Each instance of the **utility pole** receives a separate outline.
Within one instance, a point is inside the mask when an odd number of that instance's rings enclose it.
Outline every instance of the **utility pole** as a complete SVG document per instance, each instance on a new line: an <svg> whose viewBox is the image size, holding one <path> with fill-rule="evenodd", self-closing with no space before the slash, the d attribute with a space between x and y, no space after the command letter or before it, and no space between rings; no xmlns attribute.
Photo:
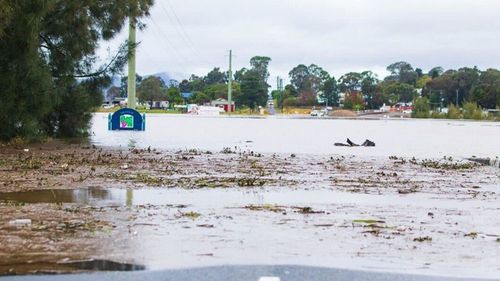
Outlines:
<svg viewBox="0 0 500 281"><path fill-rule="evenodd" d="M129 47L128 70L128 107L132 109L136 109L136 48L136 22L135 18L131 15L129 26Z"/></svg>
<svg viewBox="0 0 500 281"><path fill-rule="evenodd" d="M458 109L459 104L458 103L459 91L457 88L456 93L456 106Z"/></svg>
<svg viewBox="0 0 500 281"><path fill-rule="evenodd" d="M228 77L229 75L228 84L228 114L231 115L232 107L232 83L233 79L232 68L232 50L230 50L229 53L229 68Z"/></svg>
<svg viewBox="0 0 500 281"><path fill-rule="evenodd" d="M283 84L283 80L279 75L277 78L277 87L278 93L279 93L281 97L281 101L280 105L279 105L281 109L281 113L283 114L284 102L284 95Z"/></svg>

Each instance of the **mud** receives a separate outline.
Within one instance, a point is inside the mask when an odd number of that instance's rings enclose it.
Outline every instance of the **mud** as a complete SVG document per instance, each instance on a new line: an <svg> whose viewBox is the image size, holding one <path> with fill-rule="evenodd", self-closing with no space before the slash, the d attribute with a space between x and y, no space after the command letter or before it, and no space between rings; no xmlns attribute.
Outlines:
<svg viewBox="0 0 500 281"><path fill-rule="evenodd" d="M149 149L114 149L53 143L49 145L25 147L0 147L0 274L50 273L91 271L106 267L68 266L81 261L107 261L100 264L144 265L147 270L208 265L286 263L450 275L495 277L499 275L500 231L499 206L500 170L467 161L447 158L429 159L310 155L259 154L231 147L219 152L194 150L168 151ZM18 226L10 222L30 218L31 224Z"/></svg>

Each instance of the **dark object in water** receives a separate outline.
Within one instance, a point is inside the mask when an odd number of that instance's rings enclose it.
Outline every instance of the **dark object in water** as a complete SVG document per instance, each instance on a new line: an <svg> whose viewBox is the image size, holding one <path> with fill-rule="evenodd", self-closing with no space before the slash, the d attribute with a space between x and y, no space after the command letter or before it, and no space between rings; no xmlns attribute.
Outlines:
<svg viewBox="0 0 500 281"><path fill-rule="evenodd" d="M341 143L337 143L333 144L336 146L349 147L357 147L361 145L356 144L353 142L348 138L347 140L347 144ZM376 146L374 142L367 139L361 146L368 147L374 147Z"/></svg>
<svg viewBox="0 0 500 281"><path fill-rule="evenodd" d="M361 146L370 147L375 147L375 143L367 139Z"/></svg>
<svg viewBox="0 0 500 281"><path fill-rule="evenodd" d="M350 145L342 143L336 143L333 145L337 146L350 147Z"/></svg>
<svg viewBox="0 0 500 281"><path fill-rule="evenodd" d="M347 140L347 144L350 146L354 147L355 146L359 146L359 145L354 143L348 138Z"/></svg>

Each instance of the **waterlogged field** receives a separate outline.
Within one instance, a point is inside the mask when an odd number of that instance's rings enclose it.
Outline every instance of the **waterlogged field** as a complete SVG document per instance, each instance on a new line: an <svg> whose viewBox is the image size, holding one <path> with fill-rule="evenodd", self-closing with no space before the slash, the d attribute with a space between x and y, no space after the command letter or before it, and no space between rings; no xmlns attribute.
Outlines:
<svg viewBox="0 0 500 281"><path fill-rule="evenodd" d="M59 272L77 272L90 270L123 270L179 268L231 264L291 264L468 277L498 278L500 254L500 174L499 169L467 161L468 156L498 156L499 124L486 122L318 120L290 119L200 118L176 116L148 116L147 132L107 132L106 115L98 114L94 118L93 135L89 144L71 145L59 143L28 147L1 147L0 172L0 274ZM367 138L377 143L376 148L332 146L334 142L344 142L347 137L360 144Z"/></svg>
<svg viewBox="0 0 500 281"><path fill-rule="evenodd" d="M226 147L232 148L236 147L261 153L284 153L334 155L378 156L387 157L392 155L422 158L441 158L445 156L462 157L480 156L485 157L500 156L500 122L481 122L438 120L359 120L280 118L232 118L224 117L214 118L174 115L156 115L152 114L147 116L147 131L142 133L114 132L107 131L107 114L95 114L92 141L96 144L104 146L138 147L145 148L150 146L159 149L198 149L220 151ZM348 149L334 146L334 142L345 142L347 138L361 145L368 138L376 143L376 148L364 148Z"/></svg>

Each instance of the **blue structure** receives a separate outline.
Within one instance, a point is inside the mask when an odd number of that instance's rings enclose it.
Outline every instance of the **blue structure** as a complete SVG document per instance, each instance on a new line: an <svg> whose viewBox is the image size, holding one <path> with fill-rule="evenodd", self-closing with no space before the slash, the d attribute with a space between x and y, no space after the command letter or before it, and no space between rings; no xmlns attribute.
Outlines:
<svg viewBox="0 0 500 281"><path fill-rule="evenodd" d="M146 119L145 114L141 114L133 109L128 108L124 108L119 110L113 114L109 114L108 119L108 130L137 131L145 131Z"/></svg>

